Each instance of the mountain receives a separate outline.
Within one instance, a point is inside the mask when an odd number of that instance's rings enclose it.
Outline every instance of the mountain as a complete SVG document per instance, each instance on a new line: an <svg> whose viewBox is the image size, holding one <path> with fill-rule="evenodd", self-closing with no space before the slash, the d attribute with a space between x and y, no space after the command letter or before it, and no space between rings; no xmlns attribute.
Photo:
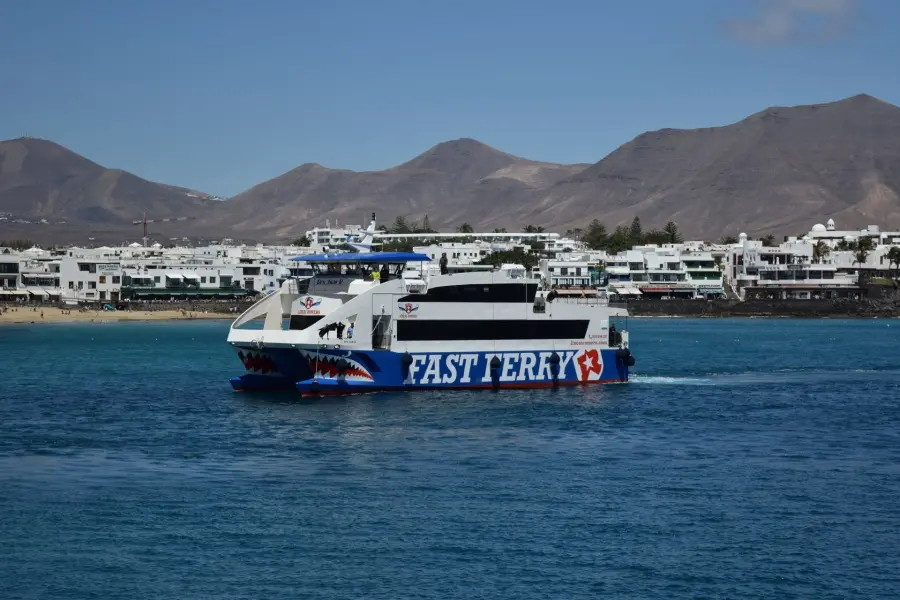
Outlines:
<svg viewBox="0 0 900 600"><path fill-rule="evenodd" d="M766 109L731 125L689 130L665 129L641 134L593 165L564 165L534 161L507 154L470 138L441 143L407 162L383 171L356 172L307 163L221 203L201 193L147 181L123 171L108 170L51 142L26 138L0 143L0 212L22 217L67 220L63 234L49 225L40 230L47 235L74 236L85 230L134 240L140 232L129 224L146 210L150 218L197 216L195 221L168 223L160 230L168 237L188 234L276 241L299 236L310 227L330 221L365 223L371 211L386 225L398 215L418 221L427 214L433 227L447 231L467 221L479 230L503 226L515 231L528 223L559 231L583 226L597 217L610 229L640 216L645 229L660 227L672 219L687 237L713 239L733 233L794 235L807 231L811 225L833 217L840 228L856 229L872 223L900 230L900 108L869 96L861 95L826 104ZM38 240L36 225L17 225L25 237ZM12 235L4 232L0 218L0 239Z"/></svg>
<svg viewBox="0 0 900 600"><path fill-rule="evenodd" d="M688 236L712 238L744 231L750 234L798 234L830 216L842 227L859 228L871 223L900 229L900 108L864 94L836 102L809 106L770 108L728 126L687 130L665 129L642 134L593 165L563 165L537 162L509 155L467 138L440 144L406 163L385 171L355 172L307 164L243 192L222 207L219 226L233 223L239 231L277 237L294 236L326 219L359 222L372 210L389 220L400 214L416 220L427 214L432 225L446 230L466 221L481 229L537 224L556 230L585 226L595 216L611 228L640 217L645 228L661 227L673 219Z"/></svg>
<svg viewBox="0 0 900 600"><path fill-rule="evenodd" d="M206 194L187 189L151 182L124 171L105 168L53 142L34 138L20 138L0 143L0 211L20 220L32 221L42 219L50 221L65 221L69 228L88 230L94 228L120 230L147 211L148 218L160 217L202 216L214 201Z"/></svg>
<svg viewBox="0 0 900 600"><path fill-rule="evenodd" d="M516 218L542 191L584 169L589 165L563 165L533 161L506 154L472 139L459 139L437 145L406 163L383 171L359 172L331 169L315 164L305 164L280 176L250 188L219 207L213 226L232 227L238 232L260 234L266 237L295 237L311 226L323 224L325 220L359 223L366 222L368 213L375 212L384 221L399 215L416 220L428 215L431 226L440 229L451 229L465 222L481 226L518 224Z"/></svg>
<svg viewBox="0 0 900 600"><path fill-rule="evenodd" d="M673 219L687 235L711 238L744 231L751 235L769 233L795 235L808 231L812 224L834 217L840 228L854 229L873 224L900 230L900 108L864 94L833 103L785 108L770 108L729 126L689 130L666 129L642 134L589 168L551 187L520 219L559 228L596 215L609 226L628 223L637 215L645 227L659 227Z"/></svg>

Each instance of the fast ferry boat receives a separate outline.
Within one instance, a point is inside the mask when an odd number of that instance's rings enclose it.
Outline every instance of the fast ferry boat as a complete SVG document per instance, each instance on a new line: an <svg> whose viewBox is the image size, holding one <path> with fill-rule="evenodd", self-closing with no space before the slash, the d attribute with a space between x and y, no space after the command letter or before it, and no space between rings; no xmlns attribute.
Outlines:
<svg viewBox="0 0 900 600"><path fill-rule="evenodd" d="M407 269L407 265L428 263L428 256L406 252L350 252L296 257L314 268L312 278L286 280L278 291L257 302L232 323L228 338L247 371L230 382L239 391L291 389L306 395L342 394L389 390L492 388L534 388L572 385L627 382L629 369L635 362L628 347L627 311L596 297L567 297L541 288L541 279L528 277L523 266L505 265L498 270L437 275L428 269ZM263 318L262 329L250 325Z"/></svg>

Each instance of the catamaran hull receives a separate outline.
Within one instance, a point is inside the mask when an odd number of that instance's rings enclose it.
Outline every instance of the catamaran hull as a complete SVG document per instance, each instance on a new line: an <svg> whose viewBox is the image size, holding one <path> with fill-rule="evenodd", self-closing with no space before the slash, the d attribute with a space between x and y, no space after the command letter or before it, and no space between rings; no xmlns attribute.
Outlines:
<svg viewBox="0 0 900 600"><path fill-rule="evenodd" d="M263 349L237 348L239 357L248 372L231 380L233 388L240 391L273 390L295 390L304 395L348 394L381 391L452 389L517 389L628 382L628 368L635 363L627 349L576 347L565 349L518 350L481 352L397 352L382 350L353 350L267 347Z"/></svg>

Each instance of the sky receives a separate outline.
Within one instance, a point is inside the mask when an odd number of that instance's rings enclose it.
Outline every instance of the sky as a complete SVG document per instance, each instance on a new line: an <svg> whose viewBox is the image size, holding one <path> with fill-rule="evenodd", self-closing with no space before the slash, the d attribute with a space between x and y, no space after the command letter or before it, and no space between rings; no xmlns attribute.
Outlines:
<svg viewBox="0 0 900 600"><path fill-rule="evenodd" d="M863 92L900 106L900 3L895 0L376 0L93 0L84 3L65 0L0 1L0 140L28 136L53 140L105 166L124 169L149 179L228 197L309 161L333 168L372 170L393 167L444 141L469 136L511 154L551 162L595 162L642 132L666 127L689 128L730 124L765 108L833 101Z"/></svg>

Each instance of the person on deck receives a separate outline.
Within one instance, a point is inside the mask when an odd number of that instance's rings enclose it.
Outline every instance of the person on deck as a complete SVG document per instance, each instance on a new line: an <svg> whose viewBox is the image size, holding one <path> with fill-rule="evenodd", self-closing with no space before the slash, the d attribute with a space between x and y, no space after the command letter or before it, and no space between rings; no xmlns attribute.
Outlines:
<svg viewBox="0 0 900 600"><path fill-rule="evenodd" d="M445 275L448 274L448 260L446 256L446 253L442 253L442 255L439 261L440 271L441 275Z"/></svg>

